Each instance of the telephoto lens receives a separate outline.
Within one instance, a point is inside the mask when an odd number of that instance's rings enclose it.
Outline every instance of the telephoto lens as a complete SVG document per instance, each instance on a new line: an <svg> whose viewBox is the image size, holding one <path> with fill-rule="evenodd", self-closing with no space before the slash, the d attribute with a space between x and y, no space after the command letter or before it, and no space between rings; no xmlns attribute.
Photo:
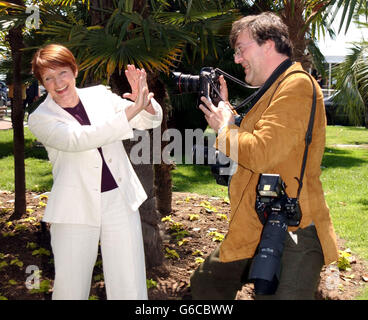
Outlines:
<svg viewBox="0 0 368 320"><path fill-rule="evenodd" d="M275 293L278 286L281 269L281 261L287 229L287 216L282 212L271 212L264 226L257 254L253 259L249 278L254 282L255 294L258 295L270 295Z"/></svg>
<svg viewBox="0 0 368 320"><path fill-rule="evenodd" d="M180 72L172 72L171 77L174 80L175 84L176 92L180 94L185 93L195 93L199 92L200 88L200 76L198 75L184 74Z"/></svg>

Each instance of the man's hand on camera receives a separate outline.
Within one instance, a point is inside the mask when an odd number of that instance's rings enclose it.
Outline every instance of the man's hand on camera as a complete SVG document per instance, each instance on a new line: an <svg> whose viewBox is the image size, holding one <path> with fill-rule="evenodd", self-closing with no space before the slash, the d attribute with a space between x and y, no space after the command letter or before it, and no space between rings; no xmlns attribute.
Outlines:
<svg viewBox="0 0 368 320"><path fill-rule="evenodd" d="M217 132L226 125L233 124L235 120L234 115L230 108L228 104L222 101L219 102L218 107L215 107L209 100L204 97L201 97L201 101L205 104L200 104L199 107L203 112L208 123L211 127L213 129Z"/></svg>
<svg viewBox="0 0 368 320"><path fill-rule="evenodd" d="M223 75L220 75L219 77L220 89L220 93L223 100L228 103L228 90L226 80L225 80Z"/></svg>

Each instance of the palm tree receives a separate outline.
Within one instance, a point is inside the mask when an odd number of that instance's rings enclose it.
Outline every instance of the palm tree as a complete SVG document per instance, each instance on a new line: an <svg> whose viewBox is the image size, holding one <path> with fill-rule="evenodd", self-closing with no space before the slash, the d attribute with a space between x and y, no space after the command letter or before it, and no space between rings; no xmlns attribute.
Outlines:
<svg viewBox="0 0 368 320"><path fill-rule="evenodd" d="M14 212L9 219L11 220L20 219L26 211L26 192L24 154L24 129L23 125L24 117L24 111L22 97L22 84L26 79L25 73L30 71L28 60L28 67L24 67L26 61L24 51L26 46L24 42L25 38L29 32L26 27L28 17L27 6L25 6L37 1L30 1L14 0L12 1L0 1L0 21L2 37L4 41L2 44L2 55L9 57L9 61L2 63L3 67L10 61L11 65L7 72L9 77L8 80L12 83L14 90L14 97L12 107L12 117L14 156L15 195Z"/></svg>
<svg viewBox="0 0 368 320"><path fill-rule="evenodd" d="M368 42L362 42L360 43L356 43L351 49L351 53L346 57L344 61L335 68L333 74L335 79L337 80L336 85L336 89L338 93L335 97L335 101L337 101L339 105L343 106L344 111L346 112L351 122L357 125L362 125L362 117L364 120L364 125L368 130L368 59L367 61L368 53Z"/></svg>
<svg viewBox="0 0 368 320"><path fill-rule="evenodd" d="M113 91L120 94L129 90L126 79L121 71L127 63L132 63L147 70L149 74L149 83L151 90L155 92L155 97L167 111L166 89L161 79L161 73L167 74L171 68L180 61L187 45L198 46L203 57L213 48L212 35L217 30L225 23L231 24L231 12L224 11L212 3L204 5L199 1L174 1L170 4L166 1L156 0L149 3L145 1L104 1L103 8L98 0L84 1L75 1L52 0L40 2L41 19L44 23L40 31L44 35L71 48L80 64L80 73L83 77L82 81L87 85L97 81L111 85ZM143 165L135 166L136 172L141 179L149 198L140 208L144 234L148 266L156 265L161 263L162 253L158 227L159 218L154 209L156 194L157 206L161 212L166 213L171 211L171 184L170 165L164 164L155 164L154 177L151 165ZM47 11L42 9L47 4L59 4L66 3L62 8L64 14L59 16L55 19L50 19L50 15L46 17ZM179 5L179 12L172 11L172 4ZM153 179L155 179L156 190L153 189ZM202 35L198 40L197 30ZM160 130L165 130L166 126L162 126ZM84 14L88 8L88 15ZM128 152L131 146L127 145Z"/></svg>
<svg viewBox="0 0 368 320"><path fill-rule="evenodd" d="M350 49L350 53L346 56L344 61L333 69L333 76L336 80L335 88L337 93L334 97L334 101L338 104L338 109L348 115L349 121L356 125L362 125L362 122L367 129L368 127L368 66L367 62L368 52L368 43L366 38L365 41L354 43ZM360 1L355 7L351 7L349 11L349 19L347 25L354 17L354 22L359 28L366 29L368 28L368 23L366 22L359 21L363 16L367 17L367 2ZM345 4L343 16L347 10L347 4ZM341 21L339 29L341 30L343 24Z"/></svg>
<svg viewBox="0 0 368 320"><path fill-rule="evenodd" d="M6 38L11 52L12 64L12 76L13 92L14 96L11 115L13 130L14 165L15 185L15 196L14 213L11 215L10 220L20 219L22 215L26 212L26 197L25 193L26 189L25 182L25 172L24 161L25 157L24 150L24 130L23 125L24 113L22 97L22 78L21 74L22 56L21 52L24 47L22 29L23 25L22 21L19 23L15 23L3 29L3 32L7 32ZM9 5L6 12L9 17L17 13L18 8L24 6L24 2L21 0L14 0L9 2ZM1 8L0 14L3 15L5 10Z"/></svg>
<svg viewBox="0 0 368 320"><path fill-rule="evenodd" d="M220 2L212 2L204 5L199 1L174 1L170 2L159 0L149 2L137 0L104 1L103 8L98 0L84 1L44 0L46 1L31 1L40 4L41 24L41 33L52 40L66 44L73 51L80 62L81 74L85 83L96 81L111 85L113 91L120 93L128 90L127 83L120 71L127 63L133 63L148 70L151 90L157 93L155 97L165 107L166 90L160 78L160 73L167 73L182 57L186 45L198 46L204 57L213 46L211 41L213 30L217 30L227 21L231 21L231 12L226 12L227 7L222 10ZM142 181L150 198L142 207L142 220L149 230L146 244L151 257L149 265L160 264L161 253L153 248L159 248L158 226L159 217L154 214L154 200L152 167L145 165L135 169L141 178L149 177L148 181ZM155 184L168 187L155 195L169 195L163 203L168 205L164 211L171 211L171 177L167 170L171 167L158 164L155 168L156 177L162 177L162 172L166 173L165 182ZM172 4L180 6L179 12L171 12ZM18 10L18 19L23 13L23 22L25 6ZM193 28L202 35L199 39ZM53 5L57 5L58 10L54 10ZM195 29L196 23L202 27ZM10 6L2 1L1 5ZM87 16L85 8L89 9ZM5 14L5 20L10 18Z"/></svg>

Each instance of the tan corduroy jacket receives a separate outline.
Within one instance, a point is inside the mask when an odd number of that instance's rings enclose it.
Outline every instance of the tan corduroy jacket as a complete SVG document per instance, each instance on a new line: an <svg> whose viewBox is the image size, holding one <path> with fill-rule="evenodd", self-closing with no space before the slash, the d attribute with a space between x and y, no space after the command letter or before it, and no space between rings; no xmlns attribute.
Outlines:
<svg viewBox="0 0 368 320"><path fill-rule="evenodd" d="M298 182L294 177L300 177L302 161L305 145L305 136L309 120L312 102L312 84L308 76L300 73L293 74L286 79L277 87L278 83L289 73L294 70L303 70L299 63L295 63L280 76L246 115L241 123L240 128L235 125L230 125L222 129L216 140L217 148L238 163L238 169L231 179L230 191L231 212L229 230L220 248L220 261L228 262L252 257L259 243L263 226L260 222L254 208L256 199L256 187L261 173L280 174L286 185L286 191L289 197L297 197ZM320 177L321 171L320 167L325 147L325 133L326 121L322 91L314 80L317 91L317 104L312 139L309 149L300 200L302 218L299 228L304 228L314 223L322 246L325 263L328 264L338 259L338 251L335 234L321 184ZM289 227L289 231L295 231L298 227ZM232 154L237 148L236 157Z"/></svg>

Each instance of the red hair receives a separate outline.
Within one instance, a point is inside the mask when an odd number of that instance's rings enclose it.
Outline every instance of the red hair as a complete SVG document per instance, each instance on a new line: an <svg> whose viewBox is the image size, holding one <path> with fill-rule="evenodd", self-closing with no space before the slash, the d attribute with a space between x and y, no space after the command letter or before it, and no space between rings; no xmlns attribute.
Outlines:
<svg viewBox="0 0 368 320"><path fill-rule="evenodd" d="M35 54L32 61L32 70L35 77L42 83L41 72L47 68L54 69L58 67L70 67L74 74L78 71L78 67L74 56L70 50L64 46L59 44L49 44L44 47L39 49Z"/></svg>

